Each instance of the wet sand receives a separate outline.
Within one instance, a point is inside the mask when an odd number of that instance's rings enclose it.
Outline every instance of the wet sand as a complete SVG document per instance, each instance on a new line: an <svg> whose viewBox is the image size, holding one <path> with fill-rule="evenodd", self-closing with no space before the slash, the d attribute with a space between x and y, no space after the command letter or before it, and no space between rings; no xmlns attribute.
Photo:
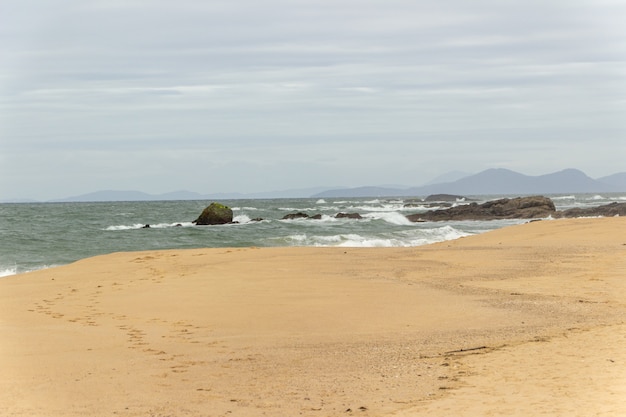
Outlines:
<svg viewBox="0 0 626 417"><path fill-rule="evenodd" d="M0 416L301 416L566 415L626 415L626 219L620 218L539 221L438 244L413 248L283 248L207 249L119 253L82 260L71 265L0 279Z"/></svg>

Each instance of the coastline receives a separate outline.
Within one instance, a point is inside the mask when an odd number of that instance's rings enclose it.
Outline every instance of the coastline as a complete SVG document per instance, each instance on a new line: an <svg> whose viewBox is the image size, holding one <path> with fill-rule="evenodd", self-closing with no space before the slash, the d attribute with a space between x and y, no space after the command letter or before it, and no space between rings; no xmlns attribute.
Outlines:
<svg viewBox="0 0 626 417"><path fill-rule="evenodd" d="M626 301L626 219L618 217L538 221L437 244L405 248L220 248L116 253L90 258L69 265L0 279L0 328L3 334L0 346L0 412L10 415L49 416L119 415L130 416L161 415L294 415L317 416L351 413L367 416L453 414L530 415L545 411L555 415L626 414L626 354L621 351L625 337ZM545 390L531 389L542 382Z"/></svg>

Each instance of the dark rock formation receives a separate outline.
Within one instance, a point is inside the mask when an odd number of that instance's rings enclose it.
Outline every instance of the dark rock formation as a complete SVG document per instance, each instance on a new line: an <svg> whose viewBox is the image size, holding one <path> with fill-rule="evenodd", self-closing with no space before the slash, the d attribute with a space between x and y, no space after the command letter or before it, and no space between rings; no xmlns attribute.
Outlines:
<svg viewBox="0 0 626 417"><path fill-rule="evenodd" d="M337 214L336 214L335 218L342 219L340 218L358 219L362 219L362 216L358 213L339 213Z"/></svg>
<svg viewBox="0 0 626 417"><path fill-rule="evenodd" d="M550 199L542 196L534 196L530 197L521 197L510 199L506 198L487 202L482 204L472 203L455 207L423 213L415 214L406 217L411 221L438 221L461 220L481 220L510 219L517 218L524 219L541 218L555 215L556 211L554 204Z"/></svg>
<svg viewBox="0 0 626 417"><path fill-rule="evenodd" d="M322 214L317 214L309 216L308 214L301 212L296 213L291 213L286 215L282 217L282 220L290 220L303 218L315 220L322 220ZM361 215L357 213L339 213L334 218L339 218L362 219Z"/></svg>
<svg viewBox="0 0 626 417"><path fill-rule="evenodd" d="M614 202L609 204L601 206L588 208L574 208L558 212L556 217L595 217L600 216L604 217L621 216L626 216L626 203L620 203Z"/></svg>
<svg viewBox="0 0 626 417"><path fill-rule="evenodd" d="M424 200L424 201L429 202L455 202L459 200L466 200L466 197L460 196L461 195L443 194L434 194L427 196Z"/></svg>
<svg viewBox="0 0 626 417"><path fill-rule="evenodd" d="M452 203L446 202L432 202L428 203L422 202L424 203L410 203L404 204L403 208L410 208L427 207L431 208L436 207L452 207L453 205Z"/></svg>
<svg viewBox="0 0 626 417"><path fill-rule="evenodd" d="M214 202L204 209L200 215L194 222L195 224L200 225L215 225L232 223L233 219L233 214L232 210L228 207L224 205Z"/></svg>
<svg viewBox="0 0 626 417"><path fill-rule="evenodd" d="M309 215L305 213L301 212L296 212L298 213L291 213L286 215L282 217L282 220L290 220L302 218L309 218Z"/></svg>

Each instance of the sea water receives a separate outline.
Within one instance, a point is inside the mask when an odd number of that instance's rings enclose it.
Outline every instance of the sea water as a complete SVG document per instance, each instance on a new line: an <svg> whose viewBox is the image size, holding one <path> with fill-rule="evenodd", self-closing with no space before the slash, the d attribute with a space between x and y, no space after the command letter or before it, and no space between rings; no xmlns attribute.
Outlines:
<svg viewBox="0 0 626 417"><path fill-rule="evenodd" d="M527 220L462 221L411 223L405 215L443 208L439 206L430 206L413 198L350 198L346 199L283 199L225 200L219 202L233 208L235 224L212 226L196 226L192 222L211 201L100 202L96 203L28 203L0 204L0 276L6 276L70 263L83 258L112 252L213 247L251 247L321 246L358 247L397 247L416 246L458 238L524 222ZM626 201L626 197L623 193L602 195L564 195L550 196L559 210L575 207L591 207L618 201ZM321 214L321 220L307 219L283 220L284 215L301 211L309 215ZM335 218L336 213L359 213L363 219ZM475 198L478 203L497 198L502 196L483 196ZM453 204L466 204L470 201L458 201Z"/></svg>

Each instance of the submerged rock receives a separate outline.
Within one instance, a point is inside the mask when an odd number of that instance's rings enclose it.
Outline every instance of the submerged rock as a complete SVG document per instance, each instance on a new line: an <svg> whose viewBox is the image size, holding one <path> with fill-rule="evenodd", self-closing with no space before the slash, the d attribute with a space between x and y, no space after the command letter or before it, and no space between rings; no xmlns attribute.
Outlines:
<svg viewBox="0 0 626 417"><path fill-rule="evenodd" d="M206 207L197 219L193 222L197 225L215 225L232 223L233 219L233 214L232 209L226 206L219 203L213 202L207 207Z"/></svg>

